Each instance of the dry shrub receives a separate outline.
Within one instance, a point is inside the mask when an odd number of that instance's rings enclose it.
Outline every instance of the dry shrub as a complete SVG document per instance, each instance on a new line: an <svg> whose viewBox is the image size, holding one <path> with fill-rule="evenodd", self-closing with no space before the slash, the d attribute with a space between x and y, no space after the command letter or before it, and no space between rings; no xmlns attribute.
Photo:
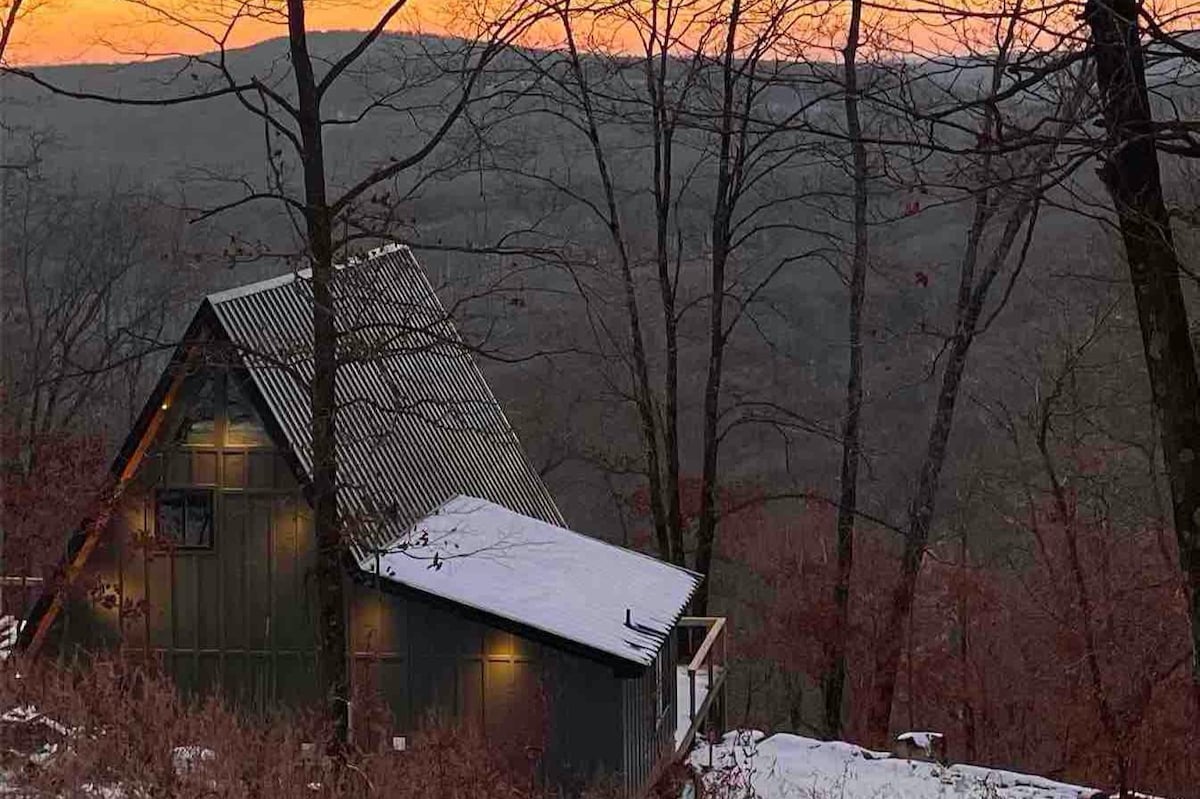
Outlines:
<svg viewBox="0 0 1200 799"><path fill-rule="evenodd" d="M532 799L538 795L527 776L508 769L477 732L434 722L427 723L404 752L352 747L339 769L327 755L329 739L315 714L298 713L266 719L236 712L217 698L186 700L166 678L145 667L114 659L64 666L46 662L0 667L0 711L31 706L69 730L51 741L54 753L35 766L25 752L6 751L3 765L26 789L54 796L94 796L103 791L105 795L244 798L385 796L397 799ZM0 745L13 748L14 736L5 736Z"/></svg>

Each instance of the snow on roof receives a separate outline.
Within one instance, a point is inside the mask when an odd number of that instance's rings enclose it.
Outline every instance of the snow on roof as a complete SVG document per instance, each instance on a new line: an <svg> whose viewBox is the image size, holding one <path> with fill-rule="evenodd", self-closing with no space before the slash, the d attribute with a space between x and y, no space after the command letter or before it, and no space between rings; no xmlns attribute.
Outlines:
<svg viewBox="0 0 1200 799"><path fill-rule="evenodd" d="M728 733L713 749L711 780L753 789L753 795L762 799L798 799L802 797L837 797L843 799L1084 799L1103 795L1097 790L1010 771L965 765L944 766L934 763L893 757L888 753L871 751L842 741L822 741L789 734L777 734L767 737L757 730ZM691 756L691 763L703 769L709 765L708 746L699 746Z"/></svg>
<svg viewBox="0 0 1200 799"><path fill-rule="evenodd" d="M358 563L363 570L399 583L536 629L637 664L650 665L700 581L697 574L661 561L515 512L486 500L458 495L414 525L400 543L376 553L363 552Z"/></svg>

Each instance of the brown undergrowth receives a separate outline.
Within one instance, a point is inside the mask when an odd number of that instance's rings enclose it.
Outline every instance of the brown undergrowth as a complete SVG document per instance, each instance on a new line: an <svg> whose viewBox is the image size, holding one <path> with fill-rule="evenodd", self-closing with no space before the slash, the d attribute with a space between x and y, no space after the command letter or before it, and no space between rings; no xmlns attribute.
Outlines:
<svg viewBox="0 0 1200 799"><path fill-rule="evenodd" d="M276 799L280 797L350 797L383 796L396 799L541 799L554 795L492 748L475 731L429 720L403 752L352 745L343 758L332 758L329 738L315 715L298 713L267 718L237 712L219 698L187 699L166 678L150 669L117 660L100 660L88 664L7 663L0 670L0 762L9 785L31 796L82 797L209 797L225 799Z"/></svg>

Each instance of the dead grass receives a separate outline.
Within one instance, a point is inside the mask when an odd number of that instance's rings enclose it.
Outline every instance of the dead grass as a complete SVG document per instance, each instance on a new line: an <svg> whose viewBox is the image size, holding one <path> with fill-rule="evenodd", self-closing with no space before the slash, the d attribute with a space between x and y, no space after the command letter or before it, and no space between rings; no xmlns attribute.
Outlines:
<svg viewBox="0 0 1200 799"><path fill-rule="evenodd" d="M145 668L113 659L69 667L41 662L30 668L7 665L0 670L0 712L30 706L67 729L65 735L38 721L3 723L2 766L10 773L10 781L34 796L180 797L246 799L385 796L397 799L544 799L547 795L525 774L514 771L471 730L430 723L412 739L410 750L402 753L353 747L340 768L327 755L329 739L314 715L297 714L266 720L239 714L217 698L191 702L181 697L169 680Z"/></svg>

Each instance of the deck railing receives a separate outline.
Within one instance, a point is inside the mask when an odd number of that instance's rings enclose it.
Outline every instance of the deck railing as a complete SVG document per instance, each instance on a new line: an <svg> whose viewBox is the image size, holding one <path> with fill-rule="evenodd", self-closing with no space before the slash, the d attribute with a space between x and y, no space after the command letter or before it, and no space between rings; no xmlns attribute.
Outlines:
<svg viewBox="0 0 1200 799"><path fill-rule="evenodd" d="M688 729L677 745L676 754L680 758L690 751L698 731L704 726L708 732L712 724L716 723L718 733L723 731L725 724L725 682L727 667L727 625L725 617L682 617L679 623L680 633L683 637L681 655L691 658L687 665L688 695ZM704 694L698 700L697 685L698 677L703 679ZM702 631L703 636L697 646L695 640Z"/></svg>

